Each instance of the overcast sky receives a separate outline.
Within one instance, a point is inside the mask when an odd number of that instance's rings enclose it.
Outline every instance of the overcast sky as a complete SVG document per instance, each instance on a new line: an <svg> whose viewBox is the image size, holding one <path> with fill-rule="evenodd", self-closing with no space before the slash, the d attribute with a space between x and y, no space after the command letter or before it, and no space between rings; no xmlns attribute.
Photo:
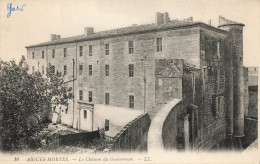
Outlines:
<svg viewBox="0 0 260 164"><path fill-rule="evenodd" d="M260 0L190 0L186 1L182 0L122 0L36 0L12 0L14 1L0 0L1 25L0 32L0 58L4 60L19 59L21 55L26 55L26 51L25 46L39 43L49 41L51 34L60 34L62 38L72 36L84 34L84 27L90 26L94 28L95 32L117 28L130 26L133 24L145 24L154 23L155 19L155 12L168 12L171 19L182 19L192 16L195 21L202 21L206 23L211 19L213 27L218 25L218 16L221 15L229 19L245 24L244 31L244 66L258 66L260 63ZM21 7L24 3L23 11L12 11L10 18L7 18L7 4L11 2L13 7Z"/></svg>

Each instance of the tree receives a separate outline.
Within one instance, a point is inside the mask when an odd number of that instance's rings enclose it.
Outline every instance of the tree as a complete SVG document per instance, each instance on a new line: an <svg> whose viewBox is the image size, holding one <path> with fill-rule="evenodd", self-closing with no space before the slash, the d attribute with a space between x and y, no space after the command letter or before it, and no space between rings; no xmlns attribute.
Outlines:
<svg viewBox="0 0 260 164"><path fill-rule="evenodd" d="M29 147L31 148L35 147L35 138L33 137L36 132L40 130L40 126L34 124L30 118L34 117L38 119L38 123L40 123L40 116L43 111L43 106L47 105L51 106L60 104L63 105L67 105L68 99L72 98L71 89L72 88L68 88L64 85L62 75L58 72L54 72L53 66L50 63L47 69L46 78L40 72L36 72L32 74L27 73L29 68L25 61L24 55L17 65L14 60L7 62L0 60L0 96L2 120L2 130L3 150L16 150Z"/></svg>

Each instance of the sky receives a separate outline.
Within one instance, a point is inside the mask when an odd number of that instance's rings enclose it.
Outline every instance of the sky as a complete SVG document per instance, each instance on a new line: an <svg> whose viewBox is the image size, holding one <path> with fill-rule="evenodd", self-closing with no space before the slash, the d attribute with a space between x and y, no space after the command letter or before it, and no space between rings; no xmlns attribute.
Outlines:
<svg viewBox="0 0 260 164"><path fill-rule="evenodd" d="M168 12L171 19L181 19L193 17L194 21L200 21L208 23L210 19L213 26L218 26L218 16L221 15L231 20L245 24L244 31L244 66L256 66L260 65L260 0L15 0L11 1L5 0L0 0L0 58L5 61L13 59L19 60L22 54L26 56L26 46L48 41L50 40L50 34L58 34L62 37L69 37L84 34L84 27L94 27L95 32L130 26L133 24L149 24L155 22L155 12ZM20 9L24 4L23 11L12 11L10 18L7 18L8 11L6 6L11 3L16 9L17 5Z"/></svg>

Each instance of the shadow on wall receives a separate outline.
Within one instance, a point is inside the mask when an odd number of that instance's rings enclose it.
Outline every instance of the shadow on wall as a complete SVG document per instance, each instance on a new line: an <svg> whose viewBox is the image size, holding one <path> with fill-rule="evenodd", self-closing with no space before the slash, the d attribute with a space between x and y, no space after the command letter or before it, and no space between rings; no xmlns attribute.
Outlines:
<svg viewBox="0 0 260 164"><path fill-rule="evenodd" d="M253 117L258 117L258 85L254 86L250 86L248 87L249 99L248 112L248 116Z"/></svg>
<svg viewBox="0 0 260 164"><path fill-rule="evenodd" d="M147 151L147 137L148 131L151 121L149 116L148 113L145 113L136 118L130 122L117 134L112 142L112 144L108 145L110 146L103 151L105 151L120 152L118 151L125 152L143 151Z"/></svg>
<svg viewBox="0 0 260 164"><path fill-rule="evenodd" d="M258 119L256 118L249 117L245 117L245 136L243 142L243 148L246 148L258 138Z"/></svg>

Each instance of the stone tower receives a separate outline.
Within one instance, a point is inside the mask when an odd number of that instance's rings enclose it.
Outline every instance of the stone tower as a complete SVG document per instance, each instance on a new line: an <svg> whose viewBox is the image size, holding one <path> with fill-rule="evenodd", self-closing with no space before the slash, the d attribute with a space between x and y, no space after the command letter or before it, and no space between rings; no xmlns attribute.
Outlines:
<svg viewBox="0 0 260 164"><path fill-rule="evenodd" d="M231 148L235 147L239 149L242 148L241 139L244 135L244 90L243 67L243 30L244 24L238 23L227 19L219 15L219 28L229 31L228 32L225 42L225 59L226 81L226 106L227 128L227 136L228 146Z"/></svg>

